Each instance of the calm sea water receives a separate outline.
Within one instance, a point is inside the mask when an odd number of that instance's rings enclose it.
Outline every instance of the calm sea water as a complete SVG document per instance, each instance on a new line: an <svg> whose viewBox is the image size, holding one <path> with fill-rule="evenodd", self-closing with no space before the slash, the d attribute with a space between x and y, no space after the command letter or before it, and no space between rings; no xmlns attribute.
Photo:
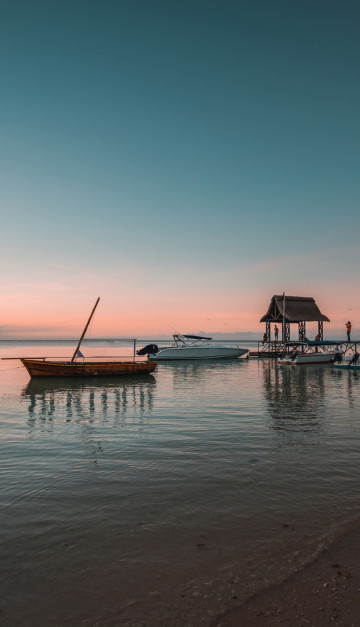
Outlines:
<svg viewBox="0 0 360 627"><path fill-rule="evenodd" d="M1 616L4 625L209 625L216 616L270 583L280 581L312 557L359 517L360 451L360 372L337 371L328 366L278 367L270 361L240 360L160 364L154 374L132 378L96 380L30 381L26 370L17 361L0 361L1 427ZM2 343L0 355L56 356L72 354L73 343ZM119 342L98 344L87 342L82 351L88 355L131 355L131 345Z"/></svg>

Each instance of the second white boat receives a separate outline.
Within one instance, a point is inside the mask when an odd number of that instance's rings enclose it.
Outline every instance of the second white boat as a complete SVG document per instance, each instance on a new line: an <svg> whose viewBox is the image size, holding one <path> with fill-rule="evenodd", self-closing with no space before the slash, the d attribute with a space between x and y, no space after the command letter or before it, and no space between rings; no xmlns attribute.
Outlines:
<svg viewBox="0 0 360 627"><path fill-rule="evenodd" d="M319 350L318 345L324 346L333 343L321 342L290 342L286 345L294 348L292 351L277 359L277 365L300 365L323 364L330 364L337 360L341 360L342 352L339 348L328 350ZM316 345L315 350L312 345Z"/></svg>

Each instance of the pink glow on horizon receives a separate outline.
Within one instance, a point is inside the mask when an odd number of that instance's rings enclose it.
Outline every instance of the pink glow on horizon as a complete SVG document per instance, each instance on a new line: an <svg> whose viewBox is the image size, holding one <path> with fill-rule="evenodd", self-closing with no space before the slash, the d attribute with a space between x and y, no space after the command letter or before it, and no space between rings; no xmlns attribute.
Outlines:
<svg viewBox="0 0 360 627"><path fill-rule="evenodd" d="M96 273L80 267L75 275L70 267L41 269L31 280L23 273L21 282L9 276L1 281L2 304L0 322L0 338L78 338L82 331L99 294L101 299L86 337L155 337L161 335L171 336L173 332L203 332L207 334L222 333L255 333L261 338L265 326L258 321L267 310L272 295L282 293L299 296L313 296L322 312L330 318L330 324L325 324L325 335L329 336L333 333L343 334L348 318L352 321L354 334L360 323L360 298L353 288L353 277L336 277L336 266L331 255L326 262L327 273L323 276L318 275L324 264L321 255L314 253L302 260L298 256L273 258L261 263L251 261L224 269L214 269L207 274L205 268L182 266L176 270L150 266L145 268L133 266L120 271ZM303 273L298 277L297 270L301 260Z"/></svg>
<svg viewBox="0 0 360 627"><path fill-rule="evenodd" d="M136 294L126 300L111 296L102 298L95 313L87 334L87 338L155 337L161 335L171 336L173 332L203 332L208 334L221 333L233 334L250 332L260 335L264 332L264 325L259 323L259 319L266 312L272 293L278 293L278 289L266 295L253 293L238 295L234 299L222 293L222 298L217 300L211 295L196 299L171 301L166 298L156 298L151 301ZM25 308L23 295L14 295L4 299L0 329L0 339L16 339L77 338L81 334L96 299L84 295L76 298L72 295L62 299L40 296L33 299L27 298ZM354 334L356 329L360 308L355 297L351 302L352 307L344 308L340 297L334 302L331 295L320 289L320 298L314 296L321 311L330 318L331 322L325 324L325 335L330 337L332 332L344 334L345 323L348 319L352 320ZM308 322L309 335L315 334L316 324ZM293 295L309 295L309 290L303 291Z"/></svg>

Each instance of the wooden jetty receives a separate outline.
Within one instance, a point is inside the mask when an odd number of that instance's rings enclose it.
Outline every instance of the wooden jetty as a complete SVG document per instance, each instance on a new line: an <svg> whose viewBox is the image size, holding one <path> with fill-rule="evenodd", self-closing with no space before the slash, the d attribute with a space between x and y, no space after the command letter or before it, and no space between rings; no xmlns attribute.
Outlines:
<svg viewBox="0 0 360 627"><path fill-rule="evenodd" d="M271 299L267 312L261 317L260 322L265 322L265 330L263 341L258 343L258 351L250 351L250 357L275 358L287 351L287 347L290 340L290 325L294 323L298 325L298 337L299 341L306 341L306 322L314 321L318 321L318 329L317 340L323 340L323 324L325 321L330 322L329 318L321 313L313 297L288 296L284 293L281 295L274 295Z"/></svg>
<svg viewBox="0 0 360 627"><path fill-rule="evenodd" d="M314 350L330 350L337 347L344 352L357 351L356 342L330 340L324 341L324 322L330 322L329 318L322 314L313 297L288 296L284 293L280 295L274 295L271 299L267 312L261 317L260 322L265 322L265 331L263 340L258 342L258 349L250 352L248 357L267 358L277 358L292 351L296 342L291 342L290 329L292 324L298 324L298 343L307 343ZM306 335L306 322L318 322L318 332L314 341L309 341Z"/></svg>
<svg viewBox="0 0 360 627"><path fill-rule="evenodd" d="M318 350L321 351L330 351L337 350L341 353L348 354L356 354L359 350L360 341L334 340L327 340L325 341L313 341L303 342L291 341L288 343L277 342L275 347L275 342L271 342L264 345L263 343L259 341L257 350L249 352L249 357L252 358L275 359L288 354L298 347L304 346L305 348L315 352Z"/></svg>

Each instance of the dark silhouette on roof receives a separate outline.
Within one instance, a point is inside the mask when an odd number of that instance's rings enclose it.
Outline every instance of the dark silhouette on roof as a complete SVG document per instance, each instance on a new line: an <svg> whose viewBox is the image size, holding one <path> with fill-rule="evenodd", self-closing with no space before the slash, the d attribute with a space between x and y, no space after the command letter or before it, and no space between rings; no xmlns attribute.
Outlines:
<svg viewBox="0 0 360 627"><path fill-rule="evenodd" d="M293 323L309 321L325 321L330 322L329 318L321 313L313 298L307 297L289 296L285 295L285 320L288 322ZM282 322L283 316L284 299L283 295L274 295L271 300L268 310L265 315L261 318L260 322Z"/></svg>

